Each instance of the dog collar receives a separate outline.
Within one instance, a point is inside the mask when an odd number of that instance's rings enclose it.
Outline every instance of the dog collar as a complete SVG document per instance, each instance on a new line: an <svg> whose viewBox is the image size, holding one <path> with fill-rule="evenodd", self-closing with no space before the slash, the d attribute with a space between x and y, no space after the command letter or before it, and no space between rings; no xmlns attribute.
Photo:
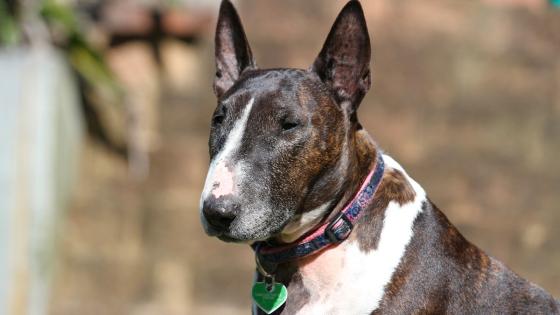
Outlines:
<svg viewBox="0 0 560 315"><path fill-rule="evenodd" d="M325 249L346 240L352 232L355 223L359 218L362 210L370 204L380 183L384 173L384 163L381 152L378 152L374 170L369 173L361 187L349 204L343 210L327 223L320 226L312 233L291 244L279 246L272 245L267 242L257 242L252 246L255 251L257 262L277 264L305 257Z"/></svg>

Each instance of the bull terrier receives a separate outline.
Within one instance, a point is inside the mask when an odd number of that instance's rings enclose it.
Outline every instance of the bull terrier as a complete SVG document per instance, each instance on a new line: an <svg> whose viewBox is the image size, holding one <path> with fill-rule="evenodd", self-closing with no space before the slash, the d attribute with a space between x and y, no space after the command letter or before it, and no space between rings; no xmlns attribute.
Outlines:
<svg viewBox="0 0 560 315"><path fill-rule="evenodd" d="M466 240L427 196L425 190L392 158L384 153L363 128L358 119L357 109L370 86L370 40L362 8L358 1L349 1L336 19L317 58L307 70L286 68L262 70L257 67L237 12L229 0L222 0L215 37L216 71L213 88L218 100L212 119L209 146L211 161L200 203L202 223L207 234L228 242L249 243L255 251L257 270L253 292L253 314L560 314L560 303L540 287L518 276L503 264Z"/></svg>

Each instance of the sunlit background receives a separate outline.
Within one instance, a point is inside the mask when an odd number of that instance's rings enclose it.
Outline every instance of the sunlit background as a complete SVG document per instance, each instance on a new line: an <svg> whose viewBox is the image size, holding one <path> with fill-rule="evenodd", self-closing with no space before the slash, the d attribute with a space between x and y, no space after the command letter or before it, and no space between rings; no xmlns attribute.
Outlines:
<svg viewBox="0 0 560 315"><path fill-rule="evenodd" d="M142 1L29 1L0 0L0 227L0 314L112 315L189 314L249 314L253 259L249 246L225 244L204 235L198 219L198 202L208 164L207 141L210 117L216 103L211 88L214 73L213 32L219 1L198 0ZM560 8L555 0L489 0L467 1L445 0L362 0L373 45L373 88L360 106L360 119L380 145L403 165L467 237L524 276L560 297ZM260 67L309 67L344 1L306 0L242 0L235 2Z"/></svg>

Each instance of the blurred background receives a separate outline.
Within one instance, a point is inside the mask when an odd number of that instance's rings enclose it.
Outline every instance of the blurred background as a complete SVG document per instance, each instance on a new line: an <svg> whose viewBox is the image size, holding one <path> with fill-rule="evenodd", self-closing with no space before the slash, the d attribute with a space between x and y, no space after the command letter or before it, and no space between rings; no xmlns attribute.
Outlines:
<svg viewBox="0 0 560 315"><path fill-rule="evenodd" d="M207 141L211 114L216 103L211 88L214 73L213 32L219 1L193 0L147 1L50 0L34 1L0 0L0 159L0 314L109 314L248 314L254 258L248 246L225 244L204 235L198 219L198 202L208 164ZM361 121L381 146L405 167L468 238L521 274L560 297L560 13L559 1L535 0L368 0L363 2L373 45L373 86L360 108ZM312 63L344 1L244 0L235 2L260 67L307 67Z"/></svg>

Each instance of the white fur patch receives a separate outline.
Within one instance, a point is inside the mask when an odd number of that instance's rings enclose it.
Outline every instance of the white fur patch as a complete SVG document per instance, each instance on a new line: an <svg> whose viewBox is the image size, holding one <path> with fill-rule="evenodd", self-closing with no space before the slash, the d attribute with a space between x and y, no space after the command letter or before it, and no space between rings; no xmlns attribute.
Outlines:
<svg viewBox="0 0 560 315"><path fill-rule="evenodd" d="M311 292L310 303L304 306L298 314L369 314L377 308L394 273L399 264L412 237L414 220L422 210L422 204L426 199L426 195L421 186L408 176L401 166L389 156L383 155L387 169L392 168L401 171L415 191L415 198L412 202L402 205L394 201L390 202L386 210L379 242L377 249L367 252L360 250L358 241L349 241L320 255L312 262L302 267L303 284ZM336 272L328 271L338 265Z"/></svg>
<svg viewBox="0 0 560 315"><path fill-rule="evenodd" d="M226 162L230 159L230 155L240 146L246 127L248 118L254 102L254 98L251 98L230 132L222 149L211 162L210 165L201 199L201 209L204 200L212 193L218 198L221 195L233 192L233 188L235 184L236 170L230 171L232 170L227 169Z"/></svg>

